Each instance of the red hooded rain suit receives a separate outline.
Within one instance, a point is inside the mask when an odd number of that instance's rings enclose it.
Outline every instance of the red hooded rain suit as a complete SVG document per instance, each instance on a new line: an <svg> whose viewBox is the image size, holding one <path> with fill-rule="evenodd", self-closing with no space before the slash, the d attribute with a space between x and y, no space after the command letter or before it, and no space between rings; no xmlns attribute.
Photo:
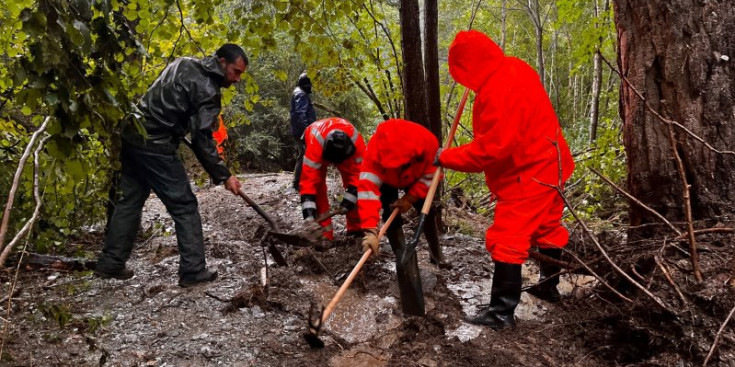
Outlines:
<svg viewBox="0 0 735 367"><path fill-rule="evenodd" d="M425 198L437 167L432 164L439 145L437 138L427 129L423 126L410 121L398 119L390 119L379 124L368 145L360 175L358 190L358 208L363 229L377 228L380 219L379 212L381 208L380 195L380 188L383 183L399 189L405 189L407 193L419 199Z"/></svg>
<svg viewBox="0 0 735 367"><path fill-rule="evenodd" d="M574 163L553 108L537 73L525 61L512 57L506 57L498 46L487 36L476 31L458 33L449 50L449 71L456 81L474 91L476 96L473 108L473 128L474 140L470 143L443 151L439 163L446 168L464 172L484 172L488 188L498 199L493 224L486 233L486 246L494 261L516 264L524 263L531 245L543 248L561 248L567 244L568 232L560 223L564 203L555 190L540 184L535 180L556 186L568 179L574 168Z"/></svg>

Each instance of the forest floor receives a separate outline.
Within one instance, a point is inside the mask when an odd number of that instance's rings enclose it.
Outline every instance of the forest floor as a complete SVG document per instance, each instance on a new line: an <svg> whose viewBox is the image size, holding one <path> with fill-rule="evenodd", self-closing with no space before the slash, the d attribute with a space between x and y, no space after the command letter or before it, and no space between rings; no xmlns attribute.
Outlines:
<svg viewBox="0 0 735 367"><path fill-rule="evenodd" d="M6 366L510 366L691 366L673 350L650 349L645 339L636 340L637 334L616 328L615 322L591 309L595 279L584 275L563 275L561 288L564 298L560 304L546 303L524 292L516 314L519 323L515 329L499 331L467 324L462 318L474 313L476 306L489 301L493 265L484 246L484 230L490 218L447 209L447 222L455 223L442 238L446 258L455 266L445 271L431 265L425 243L420 243L418 253L427 308L427 317L403 316L400 309L393 254L385 240L380 255L369 260L322 329L323 349L311 349L304 339L311 302L325 306L362 255L358 240L344 237L343 218L336 218L336 239L330 248L318 251L278 244L290 266L277 267L268 254L268 291L263 288L264 253L260 245L267 223L250 208L219 185L196 190L204 227L208 266L219 271L219 278L213 283L184 289L177 286L178 255L172 221L159 200L152 196L144 210L141 233L129 264L136 276L126 281L98 279L88 272L22 269L11 301L10 324L0 364ZM287 230L301 224L298 194L288 190L292 178L289 173L243 175L244 190ZM68 255L95 257L101 246L100 233L85 236L68 249ZM536 283L539 266L530 260L523 268L524 287ZM14 273L0 273L2 289L7 290ZM7 297L1 294L0 316L7 317ZM405 226L408 238L415 223L411 215ZM331 181L332 203L336 203L337 185ZM331 274L321 269L316 257Z"/></svg>

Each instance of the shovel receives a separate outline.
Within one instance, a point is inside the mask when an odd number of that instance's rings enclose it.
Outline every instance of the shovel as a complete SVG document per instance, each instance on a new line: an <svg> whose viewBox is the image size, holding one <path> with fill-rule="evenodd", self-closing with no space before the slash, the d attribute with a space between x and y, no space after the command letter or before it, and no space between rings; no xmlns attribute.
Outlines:
<svg viewBox="0 0 735 367"><path fill-rule="evenodd" d="M271 230L276 232L280 232L280 230L277 223L256 203L243 192L238 189L238 195L252 208L264 219L270 224ZM273 243L269 243L268 250L271 255L276 263L281 266L288 266L287 262L278 248L273 244ZM192 143L188 138L184 137L183 140L186 145L190 148L192 148Z"/></svg>
<svg viewBox="0 0 735 367"><path fill-rule="evenodd" d="M327 306L328 307L322 309L320 317L314 321L311 316L314 310L314 304L311 304L309 318L309 332L303 335L311 348L324 348L324 342L318 336L322 326L327 320L336 306L367 260L372 254L372 250L368 249L361 258ZM378 242L382 238L390 225L397 216L399 209L394 209L391 215L381 228L378 235Z"/></svg>
<svg viewBox="0 0 735 367"><path fill-rule="evenodd" d="M280 232L280 229L277 223L256 203L242 191L238 191L238 195L252 208L264 219L268 222L271 229L271 233L276 232ZM276 263L281 266L288 266L287 262L280 251L273 243L269 243L268 250L271 255Z"/></svg>
<svg viewBox="0 0 735 367"><path fill-rule="evenodd" d="M296 246L307 246L317 242L322 239L322 228L319 223L336 215L339 215L347 213L341 207L339 209L322 214L313 221L311 221L286 233L273 230L269 233L274 237L288 244Z"/></svg>
<svg viewBox="0 0 735 367"><path fill-rule="evenodd" d="M440 179L443 167L439 166L433 176L431 184L418 219L418 224L414 233L412 240L404 246L401 258L402 265L408 265L408 261L413 258L415 258L415 250L424 227L426 218L430 210ZM448 137L445 143L444 150L450 147L456 131L470 91L467 87L462 97Z"/></svg>

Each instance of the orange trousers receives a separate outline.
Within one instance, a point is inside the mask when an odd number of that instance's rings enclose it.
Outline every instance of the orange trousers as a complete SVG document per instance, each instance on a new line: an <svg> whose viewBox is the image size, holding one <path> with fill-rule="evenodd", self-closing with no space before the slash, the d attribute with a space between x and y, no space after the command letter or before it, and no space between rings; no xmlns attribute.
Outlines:
<svg viewBox="0 0 735 367"><path fill-rule="evenodd" d="M522 264L527 259L530 247L535 246L542 248L562 248L568 243L569 235L567 229L562 226L561 219L564 207L563 200L555 189L548 188L544 190L535 189L536 193L532 196L505 200L499 198L495 209L494 222L486 233L486 247L494 261L515 264Z"/></svg>

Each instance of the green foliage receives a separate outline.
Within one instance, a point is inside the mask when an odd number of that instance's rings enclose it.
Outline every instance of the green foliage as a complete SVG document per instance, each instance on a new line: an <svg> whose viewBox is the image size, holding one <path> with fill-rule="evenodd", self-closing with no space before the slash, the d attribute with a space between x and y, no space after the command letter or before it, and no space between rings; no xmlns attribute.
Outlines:
<svg viewBox="0 0 735 367"><path fill-rule="evenodd" d="M192 0L12 0L0 12L0 23L4 31L0 46L0 168L12 173L30 135L48 115L55 117L47 133L52 136L41 155L41 188L44 204L33 242L41 250L61 245L83 227L97 225L103 221L110 181L119 165L118 121L172 59L179 56L205 56L227 41L241 44L250 58L250 72L236 88L223 91L224 117L230 132L228 159L258 169L292 169L294 150L289 123L290 97L298 74L307 69L314 84L314 99L358 126L366 138L381 119L378 104L392 117L401 117L403 109L400 21L396 2L357 0L244 1L240 2ZM577 0L541 0L544 57L547 89L574 152L587 150L592 57L597 48L610 60L614 54L614 33L611 8L594 15L593 2ZM625 174L618 131L613 126L617 112L617 81L607 71L604 75L599 138L596 148L579 162L577 172L584 172L587 166L597 167L617 181ZM453 0L439 2L439 36L442 115L449 126L463 89L453 84L447 70L446 51L456 32L468 28L472 9L465 1ZM538 68L534 23L522 3L507 1L504 51ZM472 26L500 42L503 31L500 19L501 0L483 1ZM25 169L11 224L16 231L33 209L31 163ZM481 176L452 173L447 175L449 186L460 186L468 197L478 200L488 195ZM457 138L459 144L471 140L471 102L465 111ZM605 197L608 190L591 180L586 189L593 199ZM0 176L0 194L9 192L11 175ZM333 114L318 109L319 119Z"/></svg>

